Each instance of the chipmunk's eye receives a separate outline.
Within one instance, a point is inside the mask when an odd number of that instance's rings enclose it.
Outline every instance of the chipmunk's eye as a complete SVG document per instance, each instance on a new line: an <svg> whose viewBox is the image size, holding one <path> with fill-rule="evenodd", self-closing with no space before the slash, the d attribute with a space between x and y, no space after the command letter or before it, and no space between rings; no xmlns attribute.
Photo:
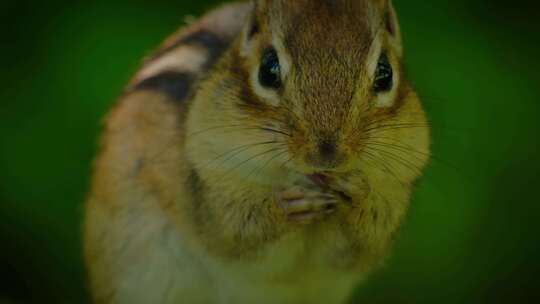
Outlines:
<svg viewBox="0 0 540 304"><path fill-rule="evenodd" d="M267 88L278 89L281 85L281 68L278 56L274 48L268 48L263 54L260 67L259 72L258 78L261 85Z"/></svg>
<svg viewBox="0 0 540 304"><path fill-rule="evenodd" d="M393 85L393 72L391 64L390 64L387 56L384 52L380 57L376 68L373 87L375 93L387 92L391 90Z"/></svg>

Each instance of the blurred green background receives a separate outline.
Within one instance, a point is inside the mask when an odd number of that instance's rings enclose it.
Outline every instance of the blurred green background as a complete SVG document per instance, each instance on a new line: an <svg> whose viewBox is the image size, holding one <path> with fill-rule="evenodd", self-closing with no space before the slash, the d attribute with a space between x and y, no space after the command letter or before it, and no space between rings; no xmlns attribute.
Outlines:
<svg viewBox="0 0 540 304"><path fill-rule="evenodd" d="M410 215L400 235L393 253L386 266L356 292L356 303L531 303L539 300L537 279L540 273L540 201L538 197L540 158L540 85L540 15L536 1L470 0L394 0L400 17L405 39L408 72L423 98L433 124L435 159L418 189ZM0 303L87 303L81 254L82 203L88 188L91 162L95 153L100 121L144 56L179 25L187 14L199 15L220 1L58 1L3 1L0 7L3 30L1 49L0 132Z"/></svg>

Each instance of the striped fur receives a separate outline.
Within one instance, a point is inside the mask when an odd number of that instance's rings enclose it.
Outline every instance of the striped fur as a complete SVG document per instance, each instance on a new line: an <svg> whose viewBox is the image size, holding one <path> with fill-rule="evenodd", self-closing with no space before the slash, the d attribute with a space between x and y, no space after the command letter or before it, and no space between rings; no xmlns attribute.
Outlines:
<svg viewBox="0 0 540 304"><path fill-rule="evenodd" d="M156 51L147 58L143 66L126 90L127 94L142 90L149 90L164 94L177 102L184 101L190 97L200 78L204 77L229 46L243 24L249 6L244 4L237 4L224 7L209 14L199 21L181 30L170 38Z"/></svg>
<svg viewBox="0 0 540 304"><path fill-rule="evenodd" d="M108 115L86 209L85 252L94 302L103 304L252 303L345 303L358 282L381 263L407 210L412 189L429 157L429 129L420 101L403 74L400 30L390 0L254 0L222 6L176 32L147 58L127 87L125 93ZM258 81L261 54L270 47L275 48L280 60L283 86L274 92L263 87ZM384 49L396 73L393 90L380 95L372 90L373 72ZM295 222L294 218L314 214L313 220Z"/></svg>

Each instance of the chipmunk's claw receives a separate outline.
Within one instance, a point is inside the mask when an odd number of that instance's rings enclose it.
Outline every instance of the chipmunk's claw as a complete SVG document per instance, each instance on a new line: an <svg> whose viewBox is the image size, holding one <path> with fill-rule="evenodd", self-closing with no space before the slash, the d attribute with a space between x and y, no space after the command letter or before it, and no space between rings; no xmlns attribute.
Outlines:
<svg viewBox="0 0 540 304"><path fill-rule="evenodd" d="M304 224L308 224L321 219L335 211L339 201L333 194L314 189L308 189L296 186L280 193L280 204L286 214L288 220L295 223Z"/></svg>

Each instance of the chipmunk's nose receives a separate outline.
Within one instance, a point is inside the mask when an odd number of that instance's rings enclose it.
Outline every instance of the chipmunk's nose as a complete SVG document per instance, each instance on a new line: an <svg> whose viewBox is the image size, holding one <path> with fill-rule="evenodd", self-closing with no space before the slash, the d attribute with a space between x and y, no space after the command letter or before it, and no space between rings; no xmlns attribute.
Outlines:
<svg viewBox="0 0 540 304"><path fill-rule="evenodd" d="M319 169L332 169L340 165L343 161L343 155L339 152L338 143L336 139L331 137L326 137L320 139L316 144L314 148L307 156L306 160L308 164Z"/></svg>
<svg viewBox="0 0 540 304"><path fill-rule="evenodd" d="M333 159L336 153L336 149L337 149L336 145L336 141L333 139L325 139L321 141L320 141L318 145L319 153L321 158L329 160Z"/></svg>

